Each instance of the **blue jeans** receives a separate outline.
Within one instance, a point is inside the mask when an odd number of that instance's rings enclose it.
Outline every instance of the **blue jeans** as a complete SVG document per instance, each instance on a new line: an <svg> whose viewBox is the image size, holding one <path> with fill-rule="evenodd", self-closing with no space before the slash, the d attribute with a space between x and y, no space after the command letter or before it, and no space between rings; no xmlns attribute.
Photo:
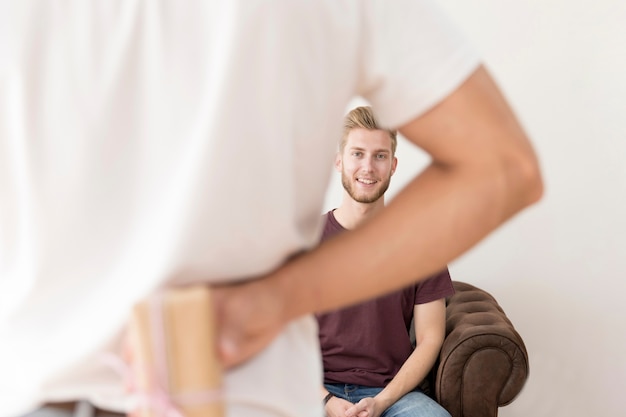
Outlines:
<svg viewBox="0 0 626 417"><path fill-rule="evenodd" d="M382 413L381 417L450 417L450 414L434 400L420 390L417 389L406 394L390 407ZM337 397L344 399L353 403L358 403L362 398L373 397L383 390L382 388L368 387L350 384L324 384L325 388L331 393Z"/></svg>

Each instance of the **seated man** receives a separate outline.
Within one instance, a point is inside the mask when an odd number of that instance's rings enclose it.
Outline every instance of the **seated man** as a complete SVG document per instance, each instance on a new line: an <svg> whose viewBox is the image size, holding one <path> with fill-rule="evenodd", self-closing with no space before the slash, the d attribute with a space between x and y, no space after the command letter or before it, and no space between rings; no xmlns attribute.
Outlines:
<svg viewBox="0 0 626 417"><path fill-rule="evenodd" d="M324 398L326 415L332 417L357 416L378 417L449 416L446 410L416 387L425 377L435 362L445 335L445 298L454 292L447 269L421 282L370 301L317 316L324 368ZM384 207L384 196L396 167L396 132L379 127L370 107L357 107L346 116L343 135L335 164L337 170L341 172L344 195L341 207L327 213L322 241L338 233L354 228ZM409 329L413 317L417 344L414 350L410 340ZM386 247L384 242L373 240L371 245L380 245L381 252L394 249Z"/></svg>

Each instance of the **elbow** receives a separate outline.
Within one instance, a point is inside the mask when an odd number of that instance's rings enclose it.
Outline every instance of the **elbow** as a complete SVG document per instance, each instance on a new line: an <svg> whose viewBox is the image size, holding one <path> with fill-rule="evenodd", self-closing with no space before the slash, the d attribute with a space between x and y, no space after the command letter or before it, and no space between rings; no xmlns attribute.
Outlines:
<svg viewBox="0 0 626 417"><path fill-rule="evenodd" d="M540 201L544 193L544 185L540 165L535 153L531 148L522 152L517 152L507 158L503 158L500 163L500 172L504 174L502 183L502 192L506 197L508 209L508 215L511 215L519 211Z"/></svg>
<svg viewBox="0 0 626 417"><path fill-rule="evenodd" d="M529 206L540 201L544 193L544 183L539 162L534 152L527 152L525 155L518 159L517 166L515 169L518 183L517 189L519 190L519 195L521 198L521 203L523 207Z"/></svg>

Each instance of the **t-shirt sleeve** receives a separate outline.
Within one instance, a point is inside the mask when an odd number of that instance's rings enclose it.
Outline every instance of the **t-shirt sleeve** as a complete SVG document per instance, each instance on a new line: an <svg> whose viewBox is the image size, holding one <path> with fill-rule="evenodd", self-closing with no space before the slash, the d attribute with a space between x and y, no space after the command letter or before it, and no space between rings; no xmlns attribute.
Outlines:
<svg viewBox="0 0 626 417"><path fill-rule="evenodd" d="M417 286L415 301L415 304L423 304L453 295L455 292L451 279L448 268L445 269L421 282Z"/></svg>
<svg viewBox="0 0 626 417"><path fill-rule="evenodd" d="M363 46L364 68L359 88L361 94L372 106L381 124L393 128L399 127L427 111L459 87L477 68L480 63L478 55L466 39L443 12L430 0L386 0L368 2L369 8L367 15Z"/></svg>

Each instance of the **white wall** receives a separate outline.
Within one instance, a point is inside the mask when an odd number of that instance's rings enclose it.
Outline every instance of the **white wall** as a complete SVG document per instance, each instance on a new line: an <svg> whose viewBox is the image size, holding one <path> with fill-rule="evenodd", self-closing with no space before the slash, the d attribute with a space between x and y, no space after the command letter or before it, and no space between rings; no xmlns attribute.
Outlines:
<svg viewBox="0 0 626 417"><path fill-rule="evenodd" d="M534 142L542 161L546 184L546 195L540 204L521 214L450 266L453 278L478 285L495 295L526 342L530 356L530 377L522 393L511 405L500 409L501 417L626 416L626 0L517 0L439 0L483 54L486 64L506 94ZM403 142L399 146L399 166L388 194L392 197L418 170L413 159L423 165L427 160L419 151ZM336 207L341 197L340 180L336 177L328 192L326 208Z"/></svg>

